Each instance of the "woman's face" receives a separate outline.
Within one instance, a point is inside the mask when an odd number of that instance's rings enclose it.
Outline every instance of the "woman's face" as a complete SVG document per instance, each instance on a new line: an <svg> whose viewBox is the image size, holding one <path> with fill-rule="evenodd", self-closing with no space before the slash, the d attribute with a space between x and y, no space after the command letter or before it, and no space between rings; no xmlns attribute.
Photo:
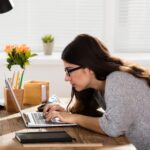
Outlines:
<svg viewBox="0 0 150 150"><path fill-rule="evenodd" d="M64 62L64 68L66 72L65 79L65 81L69 81L72 86L78 91L81 91L85 89L90 87L92 80L93 76L93 72L91 70L87 68L83 68L77 65L69 63L65 61Z"/></svg>

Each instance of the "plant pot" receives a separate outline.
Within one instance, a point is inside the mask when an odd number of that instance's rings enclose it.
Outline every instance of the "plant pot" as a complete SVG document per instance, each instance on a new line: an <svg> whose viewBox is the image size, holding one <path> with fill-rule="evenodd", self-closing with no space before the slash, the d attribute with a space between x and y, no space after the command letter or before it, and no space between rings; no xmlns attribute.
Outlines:
<svg viewBox="0 0 150 150"><path fill-rule="evenodd" d="M46 55L51 55L53 50L54 42L50 42L52 43L43 43L44 53Z"/></svg>

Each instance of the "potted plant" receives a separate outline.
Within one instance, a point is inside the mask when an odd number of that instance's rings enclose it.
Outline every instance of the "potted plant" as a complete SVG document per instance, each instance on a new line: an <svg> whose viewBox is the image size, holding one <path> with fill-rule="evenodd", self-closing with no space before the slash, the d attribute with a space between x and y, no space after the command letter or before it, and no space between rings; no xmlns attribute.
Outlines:
<svg viewBox="0 0 150 150"><path fill-rule="evenodd" d="M53 38L52 34L47 34L43 36L42 39L43 43L44 53L46 55L51 55L52 53L53 48L54 44L54 36Z"/></svg>

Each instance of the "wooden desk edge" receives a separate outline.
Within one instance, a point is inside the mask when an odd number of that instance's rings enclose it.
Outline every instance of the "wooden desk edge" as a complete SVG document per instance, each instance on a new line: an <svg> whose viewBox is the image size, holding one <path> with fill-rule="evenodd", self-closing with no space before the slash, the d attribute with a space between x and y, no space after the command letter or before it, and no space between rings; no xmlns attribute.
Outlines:
<svg viewBox="0 0 150 150"><path fill-rule="evenodd" d="M77 143L69 144L67 143L63 144L65 143L61 144L62 143L58 144L60 143L54 144L46 144L40 143L42 144L37 143L39 144L23 144L23 147L101 147L104 145L100 143Z"/></svg>

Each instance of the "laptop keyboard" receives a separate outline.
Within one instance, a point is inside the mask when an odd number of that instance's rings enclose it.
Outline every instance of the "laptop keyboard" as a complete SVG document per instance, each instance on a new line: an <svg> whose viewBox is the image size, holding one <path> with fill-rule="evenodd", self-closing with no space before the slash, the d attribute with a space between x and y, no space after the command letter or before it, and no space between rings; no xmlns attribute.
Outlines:
<svg viewBox="0 0 150 150"><path fill-rule="evenodd" d="M44 118L43 115L43 113L31 113L32 116L35 123L38 124L47 124L47 123Z"/></svg>

